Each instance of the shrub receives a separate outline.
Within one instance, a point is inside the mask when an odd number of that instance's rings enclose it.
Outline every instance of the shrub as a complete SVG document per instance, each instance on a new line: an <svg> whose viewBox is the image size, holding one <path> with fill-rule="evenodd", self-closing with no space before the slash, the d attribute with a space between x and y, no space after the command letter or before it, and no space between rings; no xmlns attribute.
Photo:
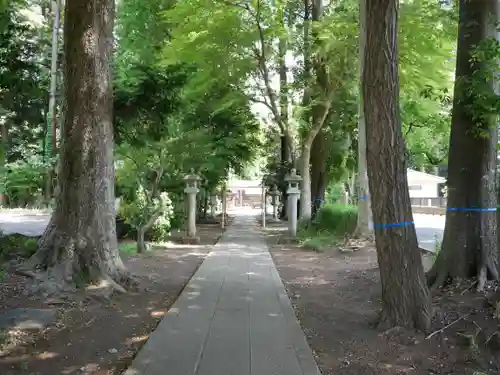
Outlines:
<svg viewBox="0 0 500 375"><path fill-rule="evenodd" d="M17 258L17 257L28 258L36 252L37 248L37 238L32 238L17 234L3 235L0 232L0 263L6 261Z"/></svg>
<svg viewBox="0 0 500 375"><path fill-rule="evenodd" d="M134 230L138 230L143 225L147 222L152 215L159 210L162 211L161 215L157 218L148 234L151 240L162 240L168 235L171 228L170 221L173 215L173 209L171 201L166 192L162 192L158 198L153 198L151 202L147 198L145 190L140 186L135 195L135 199L131 202L123 200L120 206L120 215Z"/></svg>
<svg viewBox="0 0 500 375"><path fill-rule="evenodd" d="M357 222L357 216L358 212L356 206L337 204L327 204L322 206L317 215L313 223L313 226L320 231L327 231L336 235L342 236L354 232Z"/></svg>
<svg viewBox="0 0 500 375"><path fill-rule="evenodd" d="M341 196L344 189L344 183L340 183L336 182L338 183L329 184L325 192L325 204L333 204L339 202Z"/></svg>
<svg viewBox="0 0 500 375"><path fill-rule="evenodd" d="M5 165L5 186L4 191L8 198L10 206L26 206L35 204L37 199L42 195L45 167L37 158L32 158L27 161L18 161Z"/></svg>

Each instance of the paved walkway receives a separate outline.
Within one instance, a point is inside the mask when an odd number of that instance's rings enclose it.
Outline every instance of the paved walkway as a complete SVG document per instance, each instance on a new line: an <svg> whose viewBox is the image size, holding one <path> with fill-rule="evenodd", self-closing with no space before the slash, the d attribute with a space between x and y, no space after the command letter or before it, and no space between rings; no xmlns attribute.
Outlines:
<svg viewBox="0 0 500 375"><path fill-rule="evenodd" d="M254 217L238 216L200 267L178 299L158 326L124 375L320 375L304 335L297 320L267 247L256 226Z"/></svg>

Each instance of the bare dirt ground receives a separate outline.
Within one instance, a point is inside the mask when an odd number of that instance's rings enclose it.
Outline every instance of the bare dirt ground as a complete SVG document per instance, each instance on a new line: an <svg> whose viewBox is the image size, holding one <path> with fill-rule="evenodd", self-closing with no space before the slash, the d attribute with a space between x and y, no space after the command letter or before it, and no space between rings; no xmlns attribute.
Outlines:
<svg viewBox="0 0 500 375"><path fill-rule="evenodd" d="M280 245L281 232L271 225L266 232L272 255L311 347L317 356L323 375L394 375L398 374L435 375L500 375L500 321L494 318L492 310L485 302L485 294L476 294L470 284L458 286L448 290L440 291L433 296L436 312L432 332L417 334L400 329L394 329L384 332L375 329L372 324L375 320L380 306L380 285L375 249L369 248L349 253L343 253L336 249L323 252L316 252L304 249L296 245ZM426 338L429 334L452 324L447 328L435 333L431 338ZM432 258L424 258L424 265L432 264Z"/></svg>
<svg viewBox="0 0 500 375"><path fill-rule="evenodd" d="M15 308L24 307L57 309L57 320L42 332L34 333L11 332L8 336L0 337L0 375L115 375L120 373L128 366L135 355L180 293L202 262L213 244L217 242L222 232L218 224L201 224L198 228L201 244L196 246L174 245L158 249L140 256L132 256L125 261L132 273L139 277L142 291L116 297L109 303L103 303L77 295L69 300L59 299L45 300L26 296L27 279L11 273L0 283L0 311Z"/></svg>

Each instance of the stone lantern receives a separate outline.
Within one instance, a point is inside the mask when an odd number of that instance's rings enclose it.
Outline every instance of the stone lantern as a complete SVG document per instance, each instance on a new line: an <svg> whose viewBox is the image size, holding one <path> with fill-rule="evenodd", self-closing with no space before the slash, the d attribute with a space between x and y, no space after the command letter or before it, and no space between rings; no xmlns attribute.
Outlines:
<svg viewBox="0 0 500 375"><path fill-rule="evenodd" d="M273 221L278 221L277 208L278 198L280 194L280 192L276 184L274 184L270 194L272 198L273 212Z"/></svg>
<svg viewBox="0 0 500 375"><path fill-rule="evenodd" d="M184 239L189 243L195 243L199 242L199 238L196 235L196 196L199 191L199 185L200 177L194 173L192 168L190 174L186 175L184 179L186 186L184 190L187 196L187 210L188 208L187 217L187 237Z"/></svg>
<svg viewBox="0 0 500 375"><path fill-rule="evenodd" d="M292 168L290 174L285 177L285 180L288 184L287 195L288 193L288 226L289 236L293 238L296 237L297 231L297 209L298 199L300 196L300 188L299 184L303 177L298 176L295 168Z"/></svg>

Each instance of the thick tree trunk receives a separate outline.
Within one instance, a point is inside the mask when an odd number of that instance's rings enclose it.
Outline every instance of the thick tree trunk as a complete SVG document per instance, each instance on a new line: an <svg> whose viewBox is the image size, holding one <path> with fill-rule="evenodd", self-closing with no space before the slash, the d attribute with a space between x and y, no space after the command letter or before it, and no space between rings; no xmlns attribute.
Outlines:
<svg viewBox="0 0 500 375"><path fill-rule="evenodd" d="M434 266L428 274L429 283L433 286L440 286L451 279L479 277L478 289L481 289L487 276L494 279L498 279L497 261L496 216L495 211L498 200L496 189L496 156L497 134L496 113L492 116L486 109L480 113L474 113L469 109L473 104L482 101L477 96L485 93L475 93L467 88L467 82L479 76L477 72L486 66L478 64L470 64L477 45L490 36L499 39L495 29L495 22L499 16L499 5L497 0L484 0L473 2L460 0L460 11L457 52L456 74L448 169L448 207L442 247ZM493 75L490 80L492 93L494 80Z"/></svg>
<svg viewBox="0 0 500 375"><path fill-rule="evenodd" d="M300 185L301 194L300 197L300 204L299 219L304 222L311 220L312 214L311 189L310 162L312 141L306 139L306 144L303 145L301 154L299 171L302 178Z"/></svg>
<svg viewBox="0 0 500 375"><path fill-rule="evenodd" d="M311 155L311 185L312 207L312 216L314 217L321 206L321 205L324 200L326 186L327 182L326 169L326 160L327 156L326 145L328 141L328 134L323 131L317 135L313 143L312 150L314 150Z"/></svg>
<svg viewBox="0 0 500 375"><path fill-rule="evenodd" d="M312 66L315 77L310 90L312 97L317 102L313 105L310 127L309 131L307 131L303 141L302 148L300 171L302 179L301 185L300 210L299 216L301 221L306 222L312 218L311 183L310 166L311 150L314 140L323 127L330 110L331 102L329 87L329 82L327 72L327 62L322 58L317 55L312 58ZM312 3L311 13L312 21L318 23L323 17L323 5L321 0L313 0ZM318 26L313 24L311 32L312 42L319 51L322 43L318 33Z"/></svg>
<svg viewBox="0 0 500 375"><path fill-rule="evenodd" d="M375 0L367 2L366 23L367 38L364 59L364 69L362 82L367 135L367 152L369 188L372 199L377 253L382 285L382 310L380 323L384 326L400 326L425 330L429 329L432 312L430 297L427 287L411 211L406 172L405 149L399 111L399 90L397 32L398 0Z"/></svg>
<svg viewBox="0 0 500 375"><path fill-rule="evenodd" d="M7 202L7 198L5 190L6 176L5 164L7 163L7 153L9 146L9 136L8 127L5 121L1 126L1 134L2 136L0 142L0 185L1 183L0 192L0 206L4 206Z"/></svg>
<svg viewBox="0 0 500 375"><path fill-rule="evenodd" d="M314 140L323 126L328 109L321 107L323 113L319 116L314 115L313 118L314 122L313 127L307 134L306 138L303 142L301 153L300 166L299 170L302 178L300 185L301 192L299 217L301 221L305 222L311 220L312 216L311 185L311 173L310 169L311 151ZM319 109L316 107L315 112Z"/></svg>
<svg viewBox="0 0 500 375"><path fill-rule="evenodd" d="M279 61L279 79L280 89L279 98L280 120L283 128L288 127L289 117L289 96L287 74L286 56L287 46L287 42L286 38L280 38L278 47ZM281 177L284 178L292 160L292 149L293 145L287 133L282 133L280 140L281 154ZM282 182L282 201L283 203L280 215L282 219L286 218L287 212L287 201L286 184ZM283 13L281 21L283 28L285 27L285 18ZM282 129L283 132L287 129Z"/></svg>
<svg viewBox="0 0 500 375"><path fill-rule="evenodd" d="M280 138L280 144L281 156L280 154L281 162L281 177L282 181L287 173L292 161L291 150L292 145L290 143L291 140L287 137L283 135ZM286 183L280 183L281 191L281 204L280 219L286 219L287 215L287 188Z"/></svg>
<svg viewBox="0 0 500 375"><path fill-rule="evenodd" d="M66 4L64 23L64 47L66 59L65 73L67 109L63 131L59 176L60 190L51 222L40 241L38 250L27 265L45 270L50 282L41 285L51 286L50 292L55 291L54 286L63 287L83 278L89 283L124 292L122 285L131 281L119 254L116 233L114 187L112 110L112 82L110 68L112 55L114 6L114 0L83 0Z"/></svg>
<svg viewBox="0 0 500 375"><path fill-rule="evenodd" d="M357 225L354 234L355 237L361 237L370 233L370 221L372 216L370 202L367 168L366 153L366 128L363 104L363 94L361 84L363 73L364 60L362 57L364 54L366 38L366 30L364 25L366 14L366 0L359 0L360 14L359 50L359 74L360 80L358 106L358 176L357 180L358 186L358 214Z"/></svg>

